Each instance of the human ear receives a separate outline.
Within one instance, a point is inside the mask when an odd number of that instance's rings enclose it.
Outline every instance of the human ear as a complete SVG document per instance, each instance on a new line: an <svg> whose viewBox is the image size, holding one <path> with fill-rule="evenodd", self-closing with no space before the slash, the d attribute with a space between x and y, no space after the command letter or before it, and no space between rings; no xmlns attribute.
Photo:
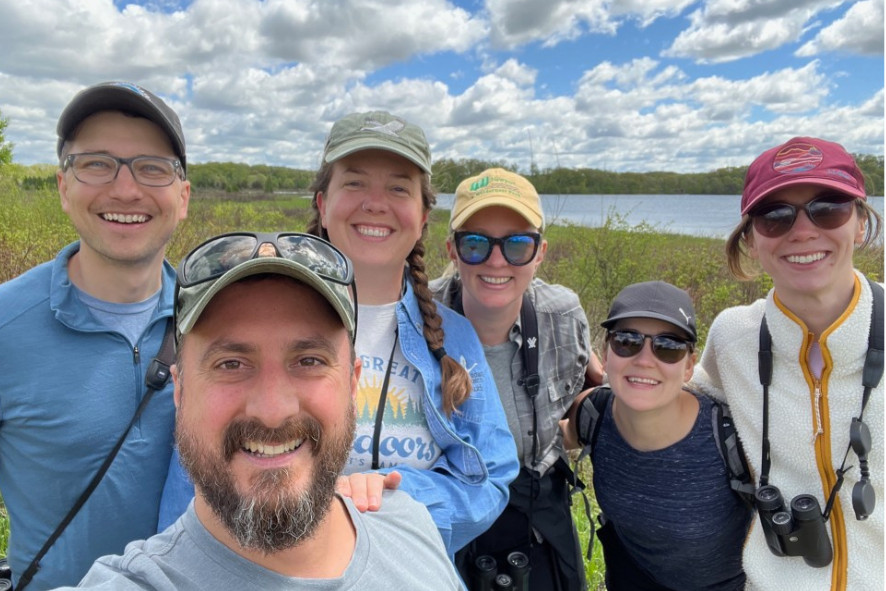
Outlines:
<svg viewBox="0 0 886 591"><path fill-rule="evenodd" d="M325 214L326 208L325 195L321 192L317 192L315 197L320 218L321 227L326 228L326 216Z"/></svg>

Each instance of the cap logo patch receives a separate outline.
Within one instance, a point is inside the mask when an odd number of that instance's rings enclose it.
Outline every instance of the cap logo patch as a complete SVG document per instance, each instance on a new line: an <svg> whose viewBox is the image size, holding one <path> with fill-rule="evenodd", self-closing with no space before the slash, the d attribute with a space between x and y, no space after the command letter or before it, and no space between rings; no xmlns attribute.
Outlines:
<svg viewBox="0 0 886 591"><path fill-rule="evenodd" d="M678 308L679 312L683 315L688 325L691 321L691 316L687 315L683 308L681 307L682 308Z"/></svg>
<svg viewBox="0 0 886 591"><path fill-rule="evenodd" d="M783 148L775 155L773 163L773 169L776 173L783 174L793 174L805 172L816 167L822 162L823 154L820 149L813 145L809 144L793 144Z"/></svg>
<svg viewBox="0 0 886 591"><path fill-rule="evenodd" d="M386 123L382 123L371 119L366 121L360 131L367 131L398 137L400 132L407 126L402 120L396 119Z"/></svg>
<svg viewBox="0 0 886 591"><path fill-rule="evenodd" d="M144 90L140 87L134 84L126 82L116 82L115 85L119 87L127 89L137 94L150 101L150 98Z"/></svg>
<svg viewBox="0 0 886 591"><path fill-rule="evenodd" d="M471 184L470 189L472 191L476 191L484 187L488 186L490 181L488 176L482 178Z"/></svg>

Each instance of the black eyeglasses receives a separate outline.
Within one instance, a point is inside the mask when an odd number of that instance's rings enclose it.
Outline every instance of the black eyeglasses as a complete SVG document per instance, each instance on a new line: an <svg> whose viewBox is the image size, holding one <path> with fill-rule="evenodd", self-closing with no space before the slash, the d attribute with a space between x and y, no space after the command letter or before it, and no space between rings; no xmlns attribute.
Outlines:
<svg viewBox="0 0 886 591"><path fill-rule="evenodd" d="M670 364L677 363L693 350L692 342L668 334L648 335L637 331L627 330L617 331L613 330L607 332L607 340L612 351L619 357L628 358L638 355L644 347L646 339L650 339L653 354L660 361Z"/></svg>
<svg viewBox="0 0 886 591"><path fill-rule="evenodd" d="M261 233L237 232L216 236L199 245L184 257L177 271L178 284L185 288L217 278L238 265L257 256L278 256L298 263L310 269L325 279L348 287L354 283L353 269L350 260L333 245L314 235L298 233ZM261 252L263 245L273 245L277 254Z"/></svg>
<svg viewBox="0 0 886 591"><path fill-rule="evenodd" d="M135 181L142 185L152 187L163 187L171 185L178 176L183 178L183 170L178 160L160 157L146 156L141 156L130 158L119 158L105 153L79 153L66 155L61 170L66 171L70 168L78 181L88 185L96 185L109 184L117 178L121 165L127 165Z"/></svg>
<svg viewBox="0 0 886 591"><path fill-rule="evenodd" d="M478 265L488 260L495 245L499 246L503 256L508 263L515 266L522 266L528 264L534 259L540 244L541 234L532 232L516 233L501 237L494 237L476 232L459 231L454 233L456 251L459 257L467 265Z"/></svg>
<svg viewBox="0 0 886 591"><path fill-rule="evenodd" d="M820 228L829 230L840 227L850 219L855 203L855 198L840 194L828 194L814 199L801 206L781 202L767 203L756 208L749 213L756 231L765 237L776 238L786 234L793 226L800 210L805 211L807 216L814 225Z"/></svg>

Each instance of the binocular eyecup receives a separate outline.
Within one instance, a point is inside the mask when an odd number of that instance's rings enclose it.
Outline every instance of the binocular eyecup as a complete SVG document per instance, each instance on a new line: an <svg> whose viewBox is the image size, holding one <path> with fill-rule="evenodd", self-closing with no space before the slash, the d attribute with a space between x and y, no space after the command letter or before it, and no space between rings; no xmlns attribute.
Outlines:
<svg viewBox="0 0 886 591"><path fill-rule="evenodd" d="M507 554L503 571L499 570L497 562L493 556L487 555L478 556L471 566L471 591L529 591L529 573L531 568L528 557L522 552L517 551Z"/></svg>

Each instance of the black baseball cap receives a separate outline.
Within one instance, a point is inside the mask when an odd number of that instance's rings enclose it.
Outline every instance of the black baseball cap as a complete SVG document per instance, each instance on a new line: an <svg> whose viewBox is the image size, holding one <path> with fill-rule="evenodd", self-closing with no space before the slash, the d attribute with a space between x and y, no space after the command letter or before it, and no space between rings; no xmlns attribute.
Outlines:
<svg viewBox="0 0 886 591"><path fill-rule="evenodd" d="M131 113L146 118L160 127L170 139L173 149L181 164L183 171L186 171L185 141L180 121L177 115L164 101L148 90L134 83L119 81L111 81L97 84L82 90L67 104L58 121L57 128L58 139L57 154L60 159L64 143L84 119L100 111L121 111Z"/></svg>
<svg viewBox="0 0 886 591"><path fill-rule="evenodd" d="M697 342L697 333L693 303L687 292L663 281L650 281L630 285L621 290L612 303L607 319L600 325L610 330L620 320L630 318L653 318L673 324L688 334L693 342Z"/></svg>

